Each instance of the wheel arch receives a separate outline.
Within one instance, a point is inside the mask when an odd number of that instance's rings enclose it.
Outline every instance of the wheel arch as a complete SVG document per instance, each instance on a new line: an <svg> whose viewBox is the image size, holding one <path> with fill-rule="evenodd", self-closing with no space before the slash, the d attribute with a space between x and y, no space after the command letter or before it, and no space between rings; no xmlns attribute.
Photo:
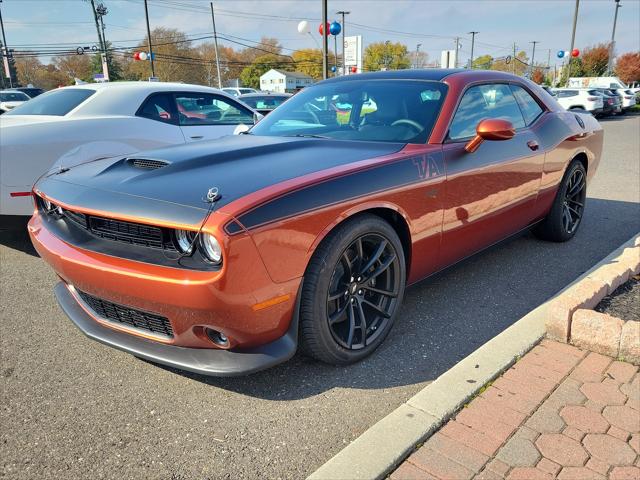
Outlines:
<svg viewBox="0 0 640 480"><path fill-rule="evenodd" d="M344 212L332 222L323 229L309 248L307 265L313 254L325 238L336 228L345 222L362 215L371 214L379 217L390 224L400 239L403 249L407 275L410 269L412 254L411 222L405 211L398 206L394 204L386 202L373 202L356 206Z"/></svg>

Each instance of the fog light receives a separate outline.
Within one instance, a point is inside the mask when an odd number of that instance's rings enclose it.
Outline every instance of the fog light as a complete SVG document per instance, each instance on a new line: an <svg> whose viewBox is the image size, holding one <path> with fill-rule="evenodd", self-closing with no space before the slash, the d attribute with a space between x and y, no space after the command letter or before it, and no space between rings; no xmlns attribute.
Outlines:
<svg viewBox="0 0 640 480"><path fill-rule="evenodd" d="M206 333L209 339L214 343L219 346L224 347L229 347L229 341L227 337L223 333L210 328L206 328Z"/></svg>

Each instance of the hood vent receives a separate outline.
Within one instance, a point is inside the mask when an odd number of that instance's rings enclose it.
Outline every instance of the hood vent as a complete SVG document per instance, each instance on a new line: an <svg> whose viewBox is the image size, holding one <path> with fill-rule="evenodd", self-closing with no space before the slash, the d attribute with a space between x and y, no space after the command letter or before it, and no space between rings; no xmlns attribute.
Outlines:
<svg viewBox="0 0 640 480"><path fill-rule="evenodd" d="M128 161L133 167L148 170L153 170L161 168L170 164L165 161L160 160L148 159L141 158L139 159L129 159Z"/></svg>

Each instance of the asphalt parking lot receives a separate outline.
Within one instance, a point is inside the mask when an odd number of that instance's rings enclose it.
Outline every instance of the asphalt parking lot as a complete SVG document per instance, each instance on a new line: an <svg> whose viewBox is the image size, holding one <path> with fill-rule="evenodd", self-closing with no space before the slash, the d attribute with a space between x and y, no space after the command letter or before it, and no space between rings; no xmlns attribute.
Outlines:
<svg viewBox="0 0 640 480"><path fill-rule="evenodd" d="M586 217L575 239L567 244L547 244L525 234L409 289L399 321L381 349L360 364L346 368L328 367L297 356L282 366L244 378L222 379L199 377L161 368L86 339L57 307L52 290L57 277L35 254L24 234L0 233L1 291L0 303L2 408L0 430L3 478L301 478L309 474L361 433L447 369L545 300L640 230L640 115L602 120L606 132L603 158L593 184L589 187Z"/></svg>

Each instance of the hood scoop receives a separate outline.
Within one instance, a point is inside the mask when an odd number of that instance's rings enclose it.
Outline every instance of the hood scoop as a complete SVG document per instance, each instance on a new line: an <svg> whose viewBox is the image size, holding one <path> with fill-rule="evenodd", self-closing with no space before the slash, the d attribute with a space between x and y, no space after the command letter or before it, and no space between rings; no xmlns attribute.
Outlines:
<svg viewBox="0 0 640 480"><path fill-rule="evenodd" d="M143 158L133 158L126 161L131 165L136 168L147 170L153 170L162 168L171 164L167 161L151 159Z"/></svg>

